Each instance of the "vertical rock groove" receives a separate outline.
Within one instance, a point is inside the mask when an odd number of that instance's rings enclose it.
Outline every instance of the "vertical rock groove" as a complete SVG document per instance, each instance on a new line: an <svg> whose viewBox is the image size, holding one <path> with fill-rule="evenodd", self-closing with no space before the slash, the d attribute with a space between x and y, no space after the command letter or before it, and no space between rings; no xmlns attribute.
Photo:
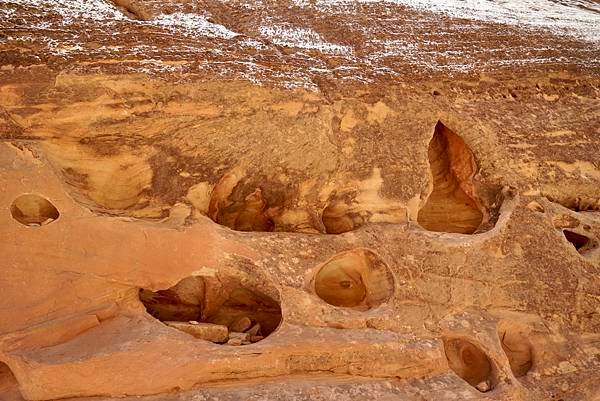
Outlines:
<svg viewBox="0 0 600 401"><path fill-rule="evenodd" d="M435 128L434 135L429 145L428 154L433 183L433 189L418 216L418 223L427 230L442 232L451 232L469 234L473 233L482 222L483 214L476 202L472 178L477 168L474 156L462 138L446 127L439 121Z"/></svg>

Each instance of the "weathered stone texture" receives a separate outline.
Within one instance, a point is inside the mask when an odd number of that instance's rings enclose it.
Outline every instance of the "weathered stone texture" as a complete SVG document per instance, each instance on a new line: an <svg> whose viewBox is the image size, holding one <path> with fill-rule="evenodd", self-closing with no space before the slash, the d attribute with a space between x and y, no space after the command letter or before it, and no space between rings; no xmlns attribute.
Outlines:
<svg viewBox="0 0 600 401"><path fill-rule="evenodd" d="M128 396L142 401L246 400L600 400L600 48L597 41L519 26L457 18L387 2L319 2L167 1L64 2L0 0L0 193L0 291L0 400L5 401L73 399L113 401Z"/></svg>

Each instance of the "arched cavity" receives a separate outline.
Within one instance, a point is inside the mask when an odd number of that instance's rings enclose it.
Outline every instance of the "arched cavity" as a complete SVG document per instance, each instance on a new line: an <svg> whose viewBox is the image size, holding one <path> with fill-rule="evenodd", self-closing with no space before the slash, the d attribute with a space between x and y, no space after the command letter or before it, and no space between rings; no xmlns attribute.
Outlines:
<svg viewBox="0 0 600 401"><path fill-rule="evenodd" d="M39 227L50 223L58 219L60 214L57 208L47 199L35 194L23 194L16 198L11 205L10 210L12 217L21 224L32 227Z"/></svg>
<svg viewBox="0 0 600 401"><path fill-rule="evenodd" d="M394 282L393 277L389 269L379 257L369 250L361 249L341 253L335 256L323 265L318 271L314 280L314 288L317 295L326 302L335 306L355 308L361 310L366 310L377 306L389 299L394 290Z"/></svg>
<svg viewBox="0 0 600 401"><path fill-rule="evenodd" d="M166 290L153 291L140 289L140 299L148 313L170 326L202 339L216 343L232 345L244 345L257 342L269 335L278 327L282 319L281 310L276 289L271 286L259 288L232 276L206 277L192 276L182 280L174 286Z"/></svg>
<svg viewBox="0 0 600 401"><path fill-rule="evenodd" d="M5 401L25 401L21 394L19 390L17 381L14 375L9 367L4 363L0 362L0 400Z"/></svg>
<svg viewBox="0 0 600 401"><path fill-rule="evenodd" d="M339 234L357 229L364 224L364 219L359 214L351 212L347 203L338 201L329 204L322 212L322 221L327 234Z"/></svg>
<svg viewBox="0 0 600 401"><path fill-rule="evenodd" d="M269 206L263 196L260 188L256 188L253 192L240 199L231 200L222 207L209 210L210 215L216 223L223 225L238 231L259 231L266 232L273 231L274 227L273 220L265 213Z"/></svg>
<svg viewBox="0 0 600 401"><path fill-rule="evenodd" d="M449 366L457 375L480 391L485 392L493 389L494 382L492 375L493 371L491 363L486 354L478 347L472 343L466 340L458 338L448 338L443 340L446 357L448 361Z"/></svg>
<svg viewBox="0 0 600 401"><path fill-rule="evenodd" d="M501 322L498 327L498 335L500 339L502 348L507 356L511 369L515 377L521 377L526 375L533 366L533 353L531 344L524 330L517 325L506 322Z"/></svg>
<svg viewBox="0 0 600 401"><path fill-rule="evenodd" d="M428 230L440 232L450 232L471 234L479 227L483 219L483 213L476 198L473 177L477 170L477 165L473 154L462 138L450 130L439 121L435 128L434 135L429 145L428 152L429 161L433 182L433 188L425 204L419 212L417 220L421 226Z"/></svg>
<svg viewBox="0 0 600 401"><path fill-rule="evenodd" d="M577 232L564 229L563 234L565 237L574 247L581 255L585 255L594 249L598 248L598 242L595 240Z"/></svg>
<svg viewBox="0 0 600 401"><path fill-rule="evenodd" d="M222 177L213 190L210 201L208 214L211 219L217 223L238 231L257 231L268 232L274 230L274 223L272 218L268 215L269 207L269 203L263 193L263 189L259 186L249 182L237 172L231 172Z"/></svg>

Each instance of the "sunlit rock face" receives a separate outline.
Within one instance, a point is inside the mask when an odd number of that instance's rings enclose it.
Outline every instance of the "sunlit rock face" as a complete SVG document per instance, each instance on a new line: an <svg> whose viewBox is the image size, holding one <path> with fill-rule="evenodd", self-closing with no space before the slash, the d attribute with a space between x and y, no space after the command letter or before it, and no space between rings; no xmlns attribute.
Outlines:
<svg viewBox="0 0 600 401"><path fill-rule="evenodd" d="M281 1L277 2L146 0L82 1L0 0L0 247L2 258L0 313L0 401L72 399L83 401L310 400L575 400L596 401L600 396L600 231L600 8L592 1Z"/></svg>

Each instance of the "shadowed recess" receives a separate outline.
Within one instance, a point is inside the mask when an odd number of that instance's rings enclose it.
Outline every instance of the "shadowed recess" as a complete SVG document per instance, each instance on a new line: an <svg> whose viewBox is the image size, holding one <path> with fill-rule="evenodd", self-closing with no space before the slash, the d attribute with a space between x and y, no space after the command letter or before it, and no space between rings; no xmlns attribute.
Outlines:
<svg viewBox="0 0 600 401"><path fill-rule="evenodd" d="M474 387L483 392L493 389L492 367L489 358L479 347L464 339L453 338L443 340L446 357L450 368L460 377Z"/></svg>
<svg viewBox="0 0 600 401"><path fill-rule="evenodd" d="M238 231L250 231L269 232L274 230L274 222L268 214L269 205L263 194L263 189L246 183L244 179L237 174L233 172L225 175L217 184L213 190L210 201L208 214L211 219L217 223Z"/></svg>
<svg viewBox="0 0 600 401"><path fill-rule="evenodd" d="M382 260L371 251L360 249L342 253L335 256L323 265L316 274L314 282L316 294L326 302L334 306L349 307L366 310L379 305L387 300L393 294L394 282L392 274Z"/></svg>
<svg viewBox="0 0 600 401"><path fill-rule="evenodd" d="M56 207L48 200L38 195L32 194L25 194L16 198L9 209L13 218L22 224L27 226L36 227L48 224L59 218L60 214Z"/></svg>
<svg viewBox="0 0 600 401"><path fill-rule="evenodd" d="M17 381L9 366L1 362L0 363L0 400L5 401L25 401L19 390Z"/></svg>
<svg viewBox="0 0 600 401"><path fill-rule="evenodd" d="M192 276L183 279L170 289L155 291L140 289L140 299L149 314L168 325L199 338L217 343L226 343L230 345L244 345L259 341L273 332L279 325L282 318L280 304L273 296L266 293L276 294L276 289L270 287L267 292L260 288L254 288L235 277L206 277Z"/></svg>
<svg viewBox="0 0 600 401"><path fill-rule="evenodd" d="M327 234L339 234L355 230L362 226L364 223L364 218L358 213L351 211L348 203L341 201L336 201L329 204L322 212L322 221Z"/></svg>
<svg viewBox="0 0 600 401"><path fill-rule="evenodd" d="M213 214L215 222L238 231L261 231L266 232L273 231L274 227L274 223L265 213L268 206L266 201L263 197L261 191L258 187L255 191L241 199L232 201L229 205L217 211Z"/></svg>
<svg viewBox="0 0 600 401"><path fill-rule="evenodd" d="M433 183L433 189L423 207L418 213L418 223L427 230L439 232L451 232L469 234L473 233L482 222L483 215L475 198L475 191L472 179L477 169L475 158L463 139L439 122L435 128L434 135L429 145L428 154Z"/></svg>
<svg viewBox="0 0 600 401"><path fill-rule="evenodd" d="M515 377L521 377L526 375L533 366L533 353L531 344L526 335L524 330L517 325L506 322L501 322L498 327L498 335L501 341L501 345L508 359L512 371Z"/></svg>
<svg viewBox="0 0 600 401"><path fill-rule="evenodd" d="M598 247L598 242L582 234L569 230L563 230L563 234L565 237L574 247L580 254L584 255Z"/></svg>

